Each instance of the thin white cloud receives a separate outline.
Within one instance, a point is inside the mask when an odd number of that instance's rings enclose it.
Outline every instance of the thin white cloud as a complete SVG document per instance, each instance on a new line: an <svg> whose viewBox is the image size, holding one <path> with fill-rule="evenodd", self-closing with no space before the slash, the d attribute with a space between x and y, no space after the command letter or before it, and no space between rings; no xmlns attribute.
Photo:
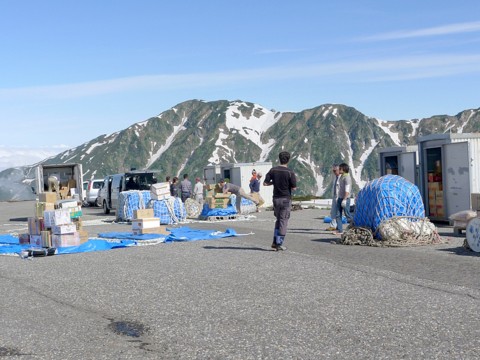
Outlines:
<svg viewBox="0 0 480 360"><path fill-rule="evenodd" d="M305 49L300 49L281 48L277 49L266 49L258 51L257 54L263 54L261 55L268 54L290 53L296 53L305 51Z"/></svg>
<svg viewBox="0 0 480 360"><path fill-rule="evenodd" d="M70 147L66 145L53 145L48 147L12 147L0 146L0 171L9 168L30 165L37 163L48 158L56 155L65 150L69 149Z"/></svg>
<svg viewBox="0 0 480 360"><path fill-rule="evenodd" d="M331 79L338 81L365 81L398 80L432 77L442 77L468 73L475 74L480 73L480 54L461 55L441 54L424 55L358 60L352 61L323 63L306 65L282 66L204 73L141 76L59 85L18 88L11 89L7 88L0 89L0 101L19 99L23 101L28 98L48 98L52 99L77 98L124 92L152 90L167 91L178 89L207 88L213 88L243 83L250 84L260 81ZM343 74L346 79L340 79Z"/></svg>
<svg viewBox="0 0 480 360"><path fill-rule="evenodd" d="M408 30L391 32L375 35L360 38L359 40L364 41L375 41L394 40L412 38L426 37L435 36L457 34L461 33L478 32L480 31L480 21L472 22L460 23L428 28L413 30Z"/></svg>

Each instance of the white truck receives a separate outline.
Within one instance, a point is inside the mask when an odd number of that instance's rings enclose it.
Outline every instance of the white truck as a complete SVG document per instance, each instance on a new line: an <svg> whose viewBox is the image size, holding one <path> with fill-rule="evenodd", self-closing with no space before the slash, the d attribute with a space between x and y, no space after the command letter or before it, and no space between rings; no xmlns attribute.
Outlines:
<svg viewBox="0 0 480 360"><path fill-rule="evenodd" d="M67 188L70 197L78 197L81 202L84 196L83 191L83 178L82 165L78 163L73 163L69 164L41 164L36 167L36 186L35 190L37 195L41 193L54 190L55 191L61 191L63 189Z"/></svg>

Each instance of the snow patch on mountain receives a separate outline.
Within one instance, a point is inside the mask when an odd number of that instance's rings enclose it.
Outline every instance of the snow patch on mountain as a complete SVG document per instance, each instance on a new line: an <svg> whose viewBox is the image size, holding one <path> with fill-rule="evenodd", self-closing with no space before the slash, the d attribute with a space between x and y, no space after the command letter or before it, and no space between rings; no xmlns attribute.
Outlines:
<svg viewBox="0 0 480 360"><path fill-rule="evenodd" d="M371 139L370 146L370 147L365 150L360 157L359 161L359 165L355 167L352 164L351 175L352 177L360 188L362 188L366 185L366 181L361 179L361 176L365 163L378 144L380 142L373 139Z"/></svg>
<svg viewBox="0 0 480 360"><path fill-rule="evenodd" d="M237 130L239 134L256 144L262 148L261 135L277 122L277 118L274 112L265 109L261 106L254 103L253 107L252 114L249 118L244 116L239 108L241 106L249 107L249 105L243 102L232 102L226 111L226 125L229 130ZM277 116L281 116L281 114L277 114Z"/></svg>
<svg viewBox="0 0 480 360"><path fill-rule="evenodd" d="M232 153L232 149L231 151L225 144L224 146L224 140L228 139L228 133L225 133L223 129L219 129L219 136L216 141L215 144L216 147L212 155L208 160L209 165L216 164L220 164L221 160L221 155L220 153L222 149L226 150L227 153Z"/></svg>
<svg viewBox="0 0 480 360"><path fill-rule="evenodd" d="M269 139L267 143L262 145L261 150L262 148L262 151L260 155L259 161L262 162L266 161L267 158L271 151L271 150L276 143L277 142L273 139Z"/></svg>
<svg viewBox="0 0 480 360"><path fill-rule="evenodd" d="M470 110L470 113L467 118L463 123L458 129L458 133L463 133L463 131L464 127L468 124L470 120L473 116L475 113L475 111L474 110Z"/></svg>
<svg viewBox="0 0 480 360"><path fill-rule="evenodd" d="M326 188L323 187L324 178L321 174L320 170L315 164L312 160L310 154L308 154L307 158L303 158L302 156L297 156L297 161L301 163L312 171L316 183L317 189L315 195L319 196L323 195L326 189Z"/></svg>
<svg viewBox="0 0 480 360"><path fill-rule="evenodd" d="M378 126L388 135L397 146L400 146L401 144L398 134L390 130L390 126L391 128L394 124L384 121L376 119L377 121Z"/></svg>
<svg viewBox="0 0 480 360"><path fill-rule="evenodd" d="M334 116L337 117L338 115L338 109L335 107L331 105L322 113L322 117L326 118L330 113Z"/></svg>
<svg viewBox="0 0 480 360"><path fill-rule="evenodd" d="M414 137L416 136L418 129L420 125L420 121L418 120L411 120L406 122L412 126L412 132L411 136Z"/></svg>
<svg viewBox="0 0 480 360"><path fill-rule="evenodd" d="M146 168L148 169L166 150L170 147L178 133L186 128L184 126L188 119L185 115L181 121L182 122L178 125L173 127L173 131L166 140L164 145L161 146L154 154L150 153L150 157L148 161L147 160Z"/></svg>

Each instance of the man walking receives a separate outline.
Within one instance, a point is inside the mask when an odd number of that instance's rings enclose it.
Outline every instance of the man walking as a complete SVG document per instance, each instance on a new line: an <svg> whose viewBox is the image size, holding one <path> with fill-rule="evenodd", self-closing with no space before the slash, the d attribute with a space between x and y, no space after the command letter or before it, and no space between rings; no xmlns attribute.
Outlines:
<svg viewBox="0 0 480 360"><path fill-rule="evenodd" d="M192 191L192 185L189 179L188 178L188 174L184 174L183 176L184 180L182 180L180 184L181 192L181 201L184 203L186 199L191 197Z"/></svg>
<svg viewBox="0 0 480 360"><path fill-rule="evenodd" d="M272 167L266 175L263 185L266 186L274 185L273 194L273 200L274 214L276 218L272 247L277 251L287 249L283 245L287 230L288 222L290 217L291 205L291 196L297 185L295 173L287 167L290 160L290 153L285 151L279 153L280 166Z"/></svg>
<svg viewBox="0 0 480 360"><path fill-rule="evenodd" d="M337 202L339 186L339 177L340 179L339 166L337 165L333 165L332 167L332 171L334 175L334 178L332 184L332 202L330 215L331 219L330 226L325 230L329 231L333 231L337 230L337 223L336 219L337 207Z"/></svg>

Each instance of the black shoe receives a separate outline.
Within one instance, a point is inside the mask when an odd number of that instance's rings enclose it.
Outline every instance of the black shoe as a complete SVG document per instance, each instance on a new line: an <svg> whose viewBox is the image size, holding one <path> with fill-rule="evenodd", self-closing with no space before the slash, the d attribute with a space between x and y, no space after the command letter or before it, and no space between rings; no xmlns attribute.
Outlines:
<svg viewBox="0 0 480 360"><path fill-rule="evenodd" d="M271 248L276 249L277 247L276 243L272 243Z"/></svg>

